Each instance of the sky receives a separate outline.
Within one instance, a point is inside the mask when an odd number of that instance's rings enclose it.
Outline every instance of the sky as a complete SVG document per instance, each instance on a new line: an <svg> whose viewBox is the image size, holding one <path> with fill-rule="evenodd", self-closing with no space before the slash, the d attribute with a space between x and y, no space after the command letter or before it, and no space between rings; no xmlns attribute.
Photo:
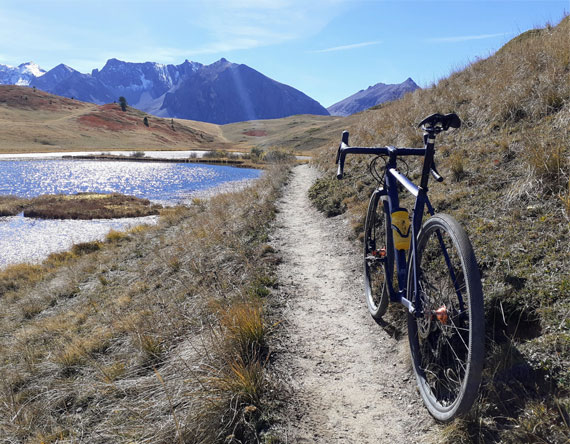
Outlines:
<svg viewBox="0 0 570 444"><path fill-rule="evenodd" d="M83 73L102 68L108 59L113 58L129 62L151 61L166 64L182 64L186 59L207 65L223 58L235 63L245 64L275 80L297 88L327 107L375 83L400 83L410 77L422 87L426 87L477 60L491 55L512 38L529 29L557 24L570 10L570 0L486 0L423 1L343 0L82 0L0 0L0 64L15 66L32 60L46 70L63 63Z"/></svg>

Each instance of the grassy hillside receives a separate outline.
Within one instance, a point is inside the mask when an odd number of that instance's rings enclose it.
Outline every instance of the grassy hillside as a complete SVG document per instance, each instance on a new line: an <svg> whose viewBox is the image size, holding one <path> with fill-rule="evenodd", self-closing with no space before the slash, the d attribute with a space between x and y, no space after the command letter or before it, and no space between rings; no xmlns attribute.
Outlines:
<svg viewBox="0 0 570 444"><path fill-rule="evenodd" d="M0 85L0 152L41 152L79 150L124 149L228 149L227 142L222 136L218 125L177 119L164 119L148 115L129 106L124 113L118 104L109 104L101 106L49 94L42 91L20 86ZM146 116L148 125L143 122Z"/></svg>
<svg viewBox="0 0 570 444"><path fill-rule="evenodd" d="M57 96L27 87L0 85L0 153L77 151L82 150L137 150L142 149L177 150L185 149L249 151L253 147L265 150L276 148L305 152L329 144L332 137L340 131L345 119L326 116L298 115L282 119L251 121L224 125L218 125L181 119L171 119L152 116L130 107L124 113L118 104L109 104L101 106ZM143 122L146 117L148 126Z"/></svg>
<svg viewBox="0 0 570 444"><path fill-rule="evenodd" d="M442 440L447 442L562 443L568 440L570 400L570 136L570 18L566 17L558 26L529 31L517 37L488 59L478 61L440 81L431 88L416 91L400 100L360 114L357 122L348 124L351 145L376 145L421 146L421 132L415 127L422 118L434 112L456 112L464 122L462 128L440 136L436 154L439 170L447 178L443 184L432 183L429 195L437 210L451 214L466 227L474 246L484 281L486 316L487 353L481 397L469 417L457 421L445 430ZM354 158L346 162L346 180L338 183L334 177L335 146L320 151L316 161L327 173L313 188L312 194L316 203L331 216L348 210L352 216L355 236L361 236L367 198L374 184L366 169L370 159ZM418 164L410 163L410 177L419 178Z"/></svg>
<svg viewBox="0 0 570 444"><path fill-rule="evenodd" d="M234 123L221 126L220 128L224 137L234 143L248 147L254 146L264 149L273 147L282 149L293 150L298 153L307 153L315 149L330 145L331 140L335 139L349 121L357 119L353 117L343 118L327 116L298 115L280 119L262 120Z"/></svg>

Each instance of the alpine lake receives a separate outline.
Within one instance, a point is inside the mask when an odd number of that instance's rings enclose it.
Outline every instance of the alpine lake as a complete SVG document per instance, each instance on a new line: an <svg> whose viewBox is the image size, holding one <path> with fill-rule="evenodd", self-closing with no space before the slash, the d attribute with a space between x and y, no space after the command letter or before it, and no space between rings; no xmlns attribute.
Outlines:
<svg viewBox="0 0 570 444"><path fill-rule="evenodd" d="M182 153L156 154L158 160L141 162L120 160L77 160L63 159L61 154L12 156L6 155L0 156L0 195L12 195L29 198L47 194L118 193L148 199L152 202L166 206L189 204L193 198L209 196L219 192L240 189L263 174L261 170L220 165L161 161L161 157L182 159ZM137 225L158 223L158 216L112 219L74 220L68 219L58 220L30 218L20 214L15 216L0 217L0 268L17 263L38 263L54 252L69 250L73 244L103 239L112 230L122 231Z"/></svg>

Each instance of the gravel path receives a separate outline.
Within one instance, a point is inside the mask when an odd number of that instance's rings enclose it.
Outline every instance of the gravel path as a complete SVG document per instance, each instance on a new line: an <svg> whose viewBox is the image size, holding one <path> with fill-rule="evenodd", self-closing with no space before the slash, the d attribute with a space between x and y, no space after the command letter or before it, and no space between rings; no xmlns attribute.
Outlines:
<svg viewBox="0 0 570 444"><path fill-rule="evenodd" d="M368 313L364 299L360 248L358 243L347 240L349 227L345 217L327 218L313 208L307 196L308 189L319 173L307 165L294 168L292 178L280 202L276 228L271 243L283 259L279 267L279 297L284 325L276 354L276 368L285 378L291 394L288 411L278 428L287 443L424 443L428 441L427 433L436 426L423 406L410 367L409 352L406 338L396 340L389 325L383 327L374 322Z"/></svg>

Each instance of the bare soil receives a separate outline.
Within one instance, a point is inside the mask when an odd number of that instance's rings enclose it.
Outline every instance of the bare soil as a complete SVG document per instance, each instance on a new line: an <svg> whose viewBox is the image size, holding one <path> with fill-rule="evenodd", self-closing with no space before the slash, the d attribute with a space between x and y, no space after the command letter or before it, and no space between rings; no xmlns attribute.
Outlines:
<svg viewBox="0 0 570 444"><path fill-rule="evenodd" d="M278 269L279 287L278 293L282 319L275 358L277 371L285 381L289 394L287 411L277 428L284 442L307 443L424 443L429 440L427 435L436 425L423 406L410 365L407 338L395 339L394 328L388 323L379 326L369 315L365 304L360 250L358 242L348 240L349 226L345 217L327 218L312 207L307 195L308 188L318 176L318 171L307 165L295 167L291 180L278 205L279 211L272 243L283 259Z"/></svg>

